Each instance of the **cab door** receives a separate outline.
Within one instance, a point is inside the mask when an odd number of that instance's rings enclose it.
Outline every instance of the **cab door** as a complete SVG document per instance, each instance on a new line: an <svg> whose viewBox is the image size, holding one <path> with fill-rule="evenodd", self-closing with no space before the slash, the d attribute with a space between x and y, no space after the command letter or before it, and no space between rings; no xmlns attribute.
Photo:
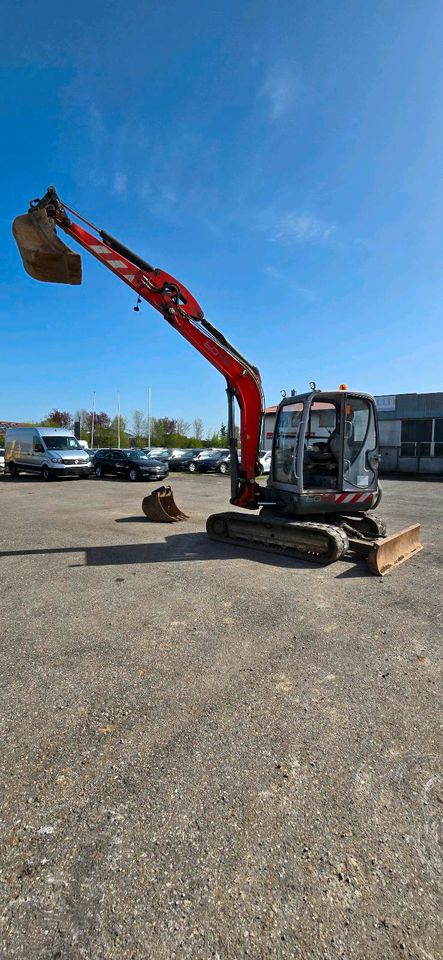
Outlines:
<svg viewBox="0 0 443 960"><path fill-rule="evenodd" d="M378 485L378 475L379 453L377 422L374 402L369 397L346 394L343 398L344 409L343 452L343 490L376 490Z"/></svg>
<svg viewBox="0 0 443 960"><path fill-rule="evenodd" d="M302 491L302 478L299 467L299 450L303 451L304 429L304 415L305 405L302 399L288 402L283 402L279 408L275 430L272 460L272 479L275 484L287 489Z"/></svg>

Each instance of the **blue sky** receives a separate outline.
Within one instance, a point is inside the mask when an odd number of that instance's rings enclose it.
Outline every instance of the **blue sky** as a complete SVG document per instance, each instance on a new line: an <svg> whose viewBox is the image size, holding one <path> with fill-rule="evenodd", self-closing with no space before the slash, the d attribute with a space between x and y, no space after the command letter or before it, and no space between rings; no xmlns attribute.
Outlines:
<svg viewBox="0 0 443 960"><path fill-rule="evenodd" d="M25 275L10 233L10 221L53 182L66 202L157 265L171 272L193 291L208 316L261 370L268 404L277 401L281 388L304 390L313 378L323 389L342 383L375 393L442 390L443 198L443 8L431 0L364 0L252 2L114 2L77 1L66 14L58 2L22 0L3 9L0 47L3 205L0 223L2 297L0 315L1 340L0 419L38 419L53 406L73 410L89 406L95 389L98 408L114 413L119 389L124 413L146 406L147 386L152 387L153 415L202 419L209 429L225 418L224 380L146 304L136 315L133 294L101 265L84 255L84 284L78 288L38 284Z"/></svg>

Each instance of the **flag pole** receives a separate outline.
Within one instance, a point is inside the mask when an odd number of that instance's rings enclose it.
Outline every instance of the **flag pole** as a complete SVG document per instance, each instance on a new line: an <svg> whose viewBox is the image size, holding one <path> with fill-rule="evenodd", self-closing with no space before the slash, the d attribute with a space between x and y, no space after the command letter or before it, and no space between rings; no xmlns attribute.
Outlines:
<svg viewBox="0 0 443 960"><path fill-rule="evenodd" d="M148 431L148 446L151 447L151 387L148 387L148 395L147 393L148 398L147 409Z"/></svg>
<svg viewBox="0 0 443 960"><path fill-rule="evenodd" d="M97 392L93 391L93 403L91 423L91 436L90 440L91 448L93 448L94 440L95 419L96 403L96 393Z"/></svg>

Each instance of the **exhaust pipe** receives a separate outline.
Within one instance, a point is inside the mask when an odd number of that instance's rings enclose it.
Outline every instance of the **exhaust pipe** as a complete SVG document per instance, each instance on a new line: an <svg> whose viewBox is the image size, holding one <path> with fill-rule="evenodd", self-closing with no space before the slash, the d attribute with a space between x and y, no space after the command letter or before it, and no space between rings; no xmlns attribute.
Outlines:
<svg viewBox="0 0 443 960"><path fill-rule="evenodd" d="M44 207L36 207L26 214L16 217L13 223L12 229L26 272L34 279L44 282L60 283L78 285L82 283L82 275L81 256L73 251L60 240L56 233L54 220L49 217Z"/></svg>

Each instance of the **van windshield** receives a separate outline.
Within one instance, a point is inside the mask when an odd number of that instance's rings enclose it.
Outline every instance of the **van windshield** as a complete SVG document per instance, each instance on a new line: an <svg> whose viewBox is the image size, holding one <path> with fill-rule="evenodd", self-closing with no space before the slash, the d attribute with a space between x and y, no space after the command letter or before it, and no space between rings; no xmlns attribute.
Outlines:
<svg viewBox="0 0 443 960"><path fill-rule="evenodd" d="M72 436L60 435L54 435L50 436L43 436L43 440L47 449L50 450L77 449L82 449L76 438Z"/></svg>

